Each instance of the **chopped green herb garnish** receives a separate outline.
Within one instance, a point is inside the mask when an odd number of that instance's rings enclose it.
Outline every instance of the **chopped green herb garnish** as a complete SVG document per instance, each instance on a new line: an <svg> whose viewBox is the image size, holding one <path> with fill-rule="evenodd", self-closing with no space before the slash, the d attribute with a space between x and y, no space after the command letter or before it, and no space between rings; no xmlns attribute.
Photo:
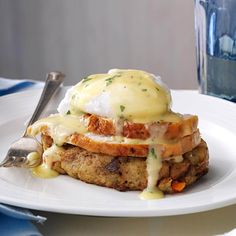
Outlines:
<svg viewBox="0 0 236 236"><path fill-rule="evenodd" d="M151 148L150 153L151 156L156 159L157 157L156 152L155 154L155 149L153 148Z"/></svg>
<svg viewBox="0 0 236 236"><path fill-rule="evenodd" d="M148 90L146 89L142 89L143 92L146 92Z"/></svg>
<svg viewBox="0 0 236 236"><path fill-rule="evenodd" d="M93 78L86 77L82 79L82 83L84 83L92 79Z"/></svg>
<svg viewBox="0 0 236 236"><path fill-rule="evenodd" d="M70 110L68 110L66 114L69 115L71 114Z"/></svg>
<svg viewBox="0 0 236 236"><path fill-rule="evenodd" d="M121 105L120 104L120 109L122 113L125 109L125 106Z"/></svg>
<svg viewBox="0 0 236 236"><path fill-rule="evenodd" d="M160 91L159 88L156 87L156 90L159 92Z"/></svg>
<svg viewBox="0 0 236 236"><path fill-rule="evenodd" d="M106 84L106 86L108 86L113 82L114 78L122 76L120 75L122 74L119 74L115 75L106 79L105 78Z"/></svg>
<svg viewBox="0 0 236 236"><path fill-rule="evenodd" d="M106 84L106 86L108 86L113 82L113 78L107 78L106 80L105 78Z"/></svg>

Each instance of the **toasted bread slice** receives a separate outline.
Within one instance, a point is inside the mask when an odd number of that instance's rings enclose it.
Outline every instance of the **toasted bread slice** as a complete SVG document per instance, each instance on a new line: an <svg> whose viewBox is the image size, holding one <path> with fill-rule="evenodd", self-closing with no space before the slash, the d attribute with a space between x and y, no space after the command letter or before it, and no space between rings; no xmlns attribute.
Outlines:
<svg viewBox="0 0 236 236"><path fill-rule="evenodd" d="M150 136L158 138L174 139L183 137L189 135L193 133L197 130L198 122L198 117L194 115L183 115L181 120L178 122L167 122L163 121L150 123L147 124L135 123L120 120L118 122L114 120L102 117L95 115L85 114L84 118L86 122L88 130L93 133L101 135L116 135L118 134L128 138L141 139L145 139L150 138Z"/></svg>
<svg viewBox="0 0 236 236"><path fill-rule="evenodd" d="M107 138L102 136L100 140L92 138L83 134L78 134L76 133L66 137L65 143L71 144L85 149L88 151L96 153L101 153L113 156L124 156L143 157L147 157L149 149L149 145L141 142L137 144L128 144L124 142L107 142L107 140L102 141L102 138ZM155 146L160 150L160 154L163 159L168 158L174 156L181 155L195 148L199 144L201 140L199 130L190 135L181 138L173 142L168 142L156 143ZM50 131L45 127L41 127L41 131L44 135L51 136Z"/></svg>

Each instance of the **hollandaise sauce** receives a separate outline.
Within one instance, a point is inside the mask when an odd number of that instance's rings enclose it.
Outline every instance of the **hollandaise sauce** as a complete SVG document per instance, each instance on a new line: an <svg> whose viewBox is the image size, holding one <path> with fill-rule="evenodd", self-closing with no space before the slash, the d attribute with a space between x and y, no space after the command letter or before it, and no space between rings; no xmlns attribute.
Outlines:
<svg viewBox="0 0 236 236"><path fill-rule="evenodd" d="M55 144L59 145L57 146L61 146L66 142L66 138L74 133L84 134L88 131L83 123L83 119L79 116L71 115L65 115L55 114L45 118L41 119L34 123L26 132L30 135L35 136L40 132L43 127L48 127L46 128L50 130L49 132Z"/></svg>
<svg viewBox="0 0 236 236"><path fill-rule="evenodd" d="M61 154L63 150L63 148L58 146L55 144L54 144L43 152L43 163L40 165L36 167L31 169L32 173L35 177L44 178L51 178L55 177L59 175L58 172L54 171L52 168L52 164L55 162L60 160L61 158Z"/></svg>
<svg viewBox="0 0 236 236"><path fill-rule="evenodd" d="M32 152L27 155L27 159L28 161L30 166L34 165L35 164L40 162L41 160L41 155L39 153L35 151L36 152Z"/></svg>
<svg viewBox="0 0 236 236"><path fill-rule="evenodd" d="M51 169L51 167L50 167L45 163L40 164L42 165L32 168L31 167L31 172L34 177L43 178L53 178L58 176L59 174L59 173Z"/></svg>
<svg viewBox="0 0 236 236"><path fill-rule="evenodd" d="M140 198L144 200L148 200L155 199L163 198L164 196L163 192L157 187L157 182L159 177L159 173L162 166L162 160L159 151L154 146L150 146L149 149L149 153L147 157L146 163L147 167L147 173L148 179L147 184L147 188L140 194Z"/></svg>
<svg viewBox="0 0 236 236"><path fill-rule="evenodd" d="M170 118L173 119L173 116L165 116L169 113L171 104L171 98L170 93L166 86L161 82L160 78L146 72L138 70L121 70L115 69L109 71L108 74L99 74L91 75L85 78L70 91L70 102L69 109L72 114L77 114L82 112L94 114L116 119L123 118L123 119L137 123L146 123Z"/></svg>
<svg viewBox="0 0 236 236"><path fill-rule="evenodd" d="M43 127L47 127L51 136L53 140L53 145L49 148L44 151L43 156L43 162L41 165L31 169L32 173L35 177L44 178L52 178L58 176L58 172L51 169L53 163L60 160L61 157L61 153L63 149L61 146L66 142L66 138L71 135L75 133L86 133L87 131L83 123L83 119L81 117L72 115L65 115L55 114L45 118L41 119L34 123L27 131L28 135L36 136L40 132Z"/></svg>

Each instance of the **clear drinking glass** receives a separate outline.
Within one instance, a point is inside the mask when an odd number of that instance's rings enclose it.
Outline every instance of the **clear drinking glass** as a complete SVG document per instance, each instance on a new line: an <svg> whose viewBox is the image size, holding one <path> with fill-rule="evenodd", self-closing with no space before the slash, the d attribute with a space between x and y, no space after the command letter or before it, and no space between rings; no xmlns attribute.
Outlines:
<svg viewBox="0 0 236 236"><path fill-rule="evenodd" d="M236 102L236 0L195 0L195 23L197 58L197 73L200 91L202 93L220 97L231 101Z"/></svg>

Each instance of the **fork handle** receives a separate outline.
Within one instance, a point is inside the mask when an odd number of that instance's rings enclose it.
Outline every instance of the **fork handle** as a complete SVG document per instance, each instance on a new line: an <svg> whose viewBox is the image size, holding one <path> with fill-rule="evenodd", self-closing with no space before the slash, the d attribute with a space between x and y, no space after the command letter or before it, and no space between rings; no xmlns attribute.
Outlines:
<svg viewBox="0 0 236 236"><path fill-rule="evenodd" d="M65 75L60 72L49 72L51 73L47 74L47 78L40 98L36 108L30 120L27 125L26 130L27 130L28 127L37 120L53 95L62 83L64 81ZM23 136L26 136L26 131L25 132Z"/></svg>

